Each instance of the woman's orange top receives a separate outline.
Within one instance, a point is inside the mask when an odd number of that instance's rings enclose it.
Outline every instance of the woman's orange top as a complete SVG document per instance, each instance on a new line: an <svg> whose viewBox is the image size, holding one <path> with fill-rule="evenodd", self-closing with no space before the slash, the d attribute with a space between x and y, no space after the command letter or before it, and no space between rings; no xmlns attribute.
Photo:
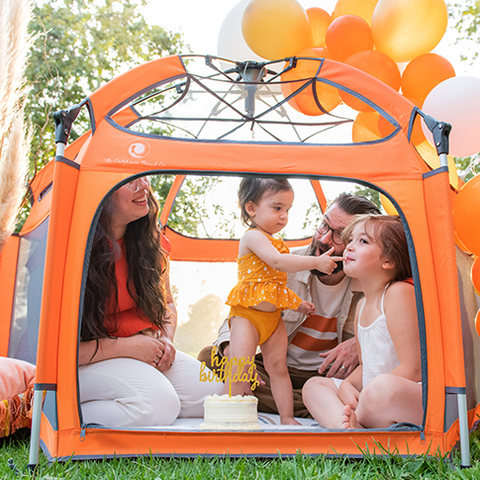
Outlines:
<svg viewBox="0 0 480 480"><path fill-rule="evenodd" d="M151 328L158 330L158 326L151 322L134 300L127 289L128 265L125 253L125 249L122 238L117 241L121 252L120 258L115 263L115 272L118 291L118 309L114 312L114 306L113 295L110 301L107 315L105 319L105 324L110 335L114 337L128 337L138 333L144 329ZM170 251L170 243L162 233L162 247L168 254ZM133 284L131 287L134 290Z"/></svg>
<svg viewBox="0 0 480 480"><path fill-rule="evenodd" d="M229 295L225 304L232 306L239 305L246 307L253 307L264 301L271 303L281 310L290 309L296 309L303 302L298 295L286 286L287 280L287 274L271 267L258 257L255 253L251 252L237 259L238 271L238 282ZM282 254L289 253L289 249L282 239L265 234L275 248Z"/></svg>

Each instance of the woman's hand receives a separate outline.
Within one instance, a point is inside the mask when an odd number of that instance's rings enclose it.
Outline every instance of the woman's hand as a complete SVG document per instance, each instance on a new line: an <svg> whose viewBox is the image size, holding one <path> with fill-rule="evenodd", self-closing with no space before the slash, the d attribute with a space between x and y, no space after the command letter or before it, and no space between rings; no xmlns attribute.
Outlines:
<svg viewBox="0 0 480 480"><path fill-rule="evenodd" d="M123 340L124 344L124 354L118 356L124 356L131 357L149 364L157 368L157 366L163 357L165 348L163 342L157 338L139 333L135 335L116 340Z"/></svg>
<svg viewBox="0 0 480 480"><path fill-rule="evenodd" d="M164 372L170 369L172 365L175 360L176 350L172 342L166 335L162 334L159 339L159 341L162 345L162 354L159 361L156 366L156 367L160 372Z"/></svg>
<svg viewBox="0 0 480 480"><path fill-rule="evenodd" d="M79 353L79 365L83 365L97 362L109 359L124 357L136 359L144 362L156 367L163 355L165 348L164 343L160 340L151 336L140 333L129 337L107 338L98 339L98 348L96 340L80 342Z"/></svg>

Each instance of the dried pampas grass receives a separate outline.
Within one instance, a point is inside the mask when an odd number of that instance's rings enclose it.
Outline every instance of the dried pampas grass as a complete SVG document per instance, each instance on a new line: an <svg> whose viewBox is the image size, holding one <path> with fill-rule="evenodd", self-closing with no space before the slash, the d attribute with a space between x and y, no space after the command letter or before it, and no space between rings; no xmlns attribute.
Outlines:
<svg viewBox="0 0 480 480"><path fill-rule="evenodd" d="M25 180L28 168L28 161L30 149L30 134L24 118L25 81L24 74L29 51L33 42L32 37L28 35L27 27L32 15L32 5L31 0L0 0L0 251L8 238L14 230L15 222L25 191Z"/></svg>

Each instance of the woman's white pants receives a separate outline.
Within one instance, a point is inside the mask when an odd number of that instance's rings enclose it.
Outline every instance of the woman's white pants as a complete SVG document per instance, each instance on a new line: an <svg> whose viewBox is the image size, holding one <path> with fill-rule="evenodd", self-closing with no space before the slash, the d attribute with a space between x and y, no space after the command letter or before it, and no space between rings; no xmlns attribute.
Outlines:
<svg viewBox="0 0 480 480"><path fill-rule="evenodd" d="M141 361L129 358L116 358L81 366L79 372L80 399L83 422L89 424L99 424L111 427L144 426L155 426L170 425L178 417L203 417L203 402L206 396L216 394L222 395L223 389L223 382L200 382L201 363L190 355L177 351L175 360L171 368L163 373Z"/></svg>

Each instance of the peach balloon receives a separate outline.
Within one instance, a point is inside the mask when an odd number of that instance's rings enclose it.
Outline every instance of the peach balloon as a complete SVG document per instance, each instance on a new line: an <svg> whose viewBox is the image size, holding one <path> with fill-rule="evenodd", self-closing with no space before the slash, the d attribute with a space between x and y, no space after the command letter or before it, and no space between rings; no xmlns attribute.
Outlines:
<svg viewBox="0 0 480 480"><path fill-rule="evenodd" d="M455 70L451 64L446 58L434 53L427 53L414 58L406 67L402 75L402 92L407 97L416 99L420 102L417 106L421 107L429 92L437 85L448 78L455 77Z"/></svg>
<svg viewBox="0 0 480 480"><path fill-rule="evenodd" d="M382 194L380 194L380 198L382 206L387 214L390 215L398 215L398 212L391 201L385 196Z"/></svg>
<svg viewBox="0 0 480 480"><path fill-rule="evenodd" d="M345 15L332 21L326 32L326 46L336 60L344 61L353 54L362 50L369 50L373 49L373 44L371 28L365 20L355 15Z"/></svg>
<svg viewBox="0 0 480 480"><path fill-rule="evenodd" d="M440 42L447 28L448 16L447 7L444 0L379 0L374 10L371 23L373 38L376 49L385 53L397 62L407 62L418 56L429 52Z"/></svg>
<svg viewBox="0 0 480 480"><path fill-rule="evenodd" d="M400 87L401 79L400 72L396 63L384 53L373 50L365 50L356 53L349 57L345 62L347 64L357 68L373 76L382 81L394 89L398 91ZM340 95L345 104L356 110L365 112L374 110L361 100L347 93L342 91Z"/></svg>
<svg viewBox="0 0 480 480"><path fill-rule="evenodd" d="M455 231L461 243L470 251L477 256L480 255L480 173L468 181L459 191L455 197L453 208L453 221Z"/></svg>
<svg viewBox="0 0 480 480"><path fill-rule="evenodd" d="M304 8L295 0L251 0L244 11L242 19L242 32L247 45L260 57L270 60L275 60L293 56L298 52L310 46L312 41L309 20Z"/></svg>
<svg viewBox="0 0 480 480"><path fill-rule="evenodd" d="M453 126L449 138L449 144L450 154L457 157L462 157L474 155L480 151L480 137L479 133L480 117L480 78L469 76L456 76L447 79L434 87L425 100L422 107L422 111L440 121L447 122ZM427 138L433 142L432 134L423 122L422 127Z"/></svg>
<svg viewBox="0 0 480 480"><path fill-rule="evenodd" d="M317 7L313 7L306 10L306 11L310 24L312 39L312 47L321 47L325 46L325 39L326 31L332 20L331 14L322 9Z"/></svg>
<svg viewBox="0 0 480 480"><path fill-rule="evenodd" d="M343 15L356 15L362 18L370 25L374 9L378 1L379 0L338 0L335 6L334 11L332 15L333 19L340 17Z"/></svg>
<svg viewBox="0 0 480 480"><path fill-rule="evenodd" d="M359 112L356 117L353 123L352 130L352 139L354 143L373 141L380 139L382 136L378 129L379 119L380 115L376 112Z"/></svg>
<svg viewBox="0 0 480 480"><path fill-rule="evenodd" d="M299 93L288 102L291 106L302 113L312 116L320 115L326 112L333 110L340 102L340 97L338 91L335 87L317 81L307 87ZM295 56L298 58L296 67L282 74L281 77L282 82L292 82L290 83L282 83L281 87L283 95L286 98L303 86L306 82L305 80L316 76L320 67L320 58L332 58L327 48L317 47L319 48L312 47L303 50ZM323 109L319 108L314 95L314 90L319 102Z"/></svg>

